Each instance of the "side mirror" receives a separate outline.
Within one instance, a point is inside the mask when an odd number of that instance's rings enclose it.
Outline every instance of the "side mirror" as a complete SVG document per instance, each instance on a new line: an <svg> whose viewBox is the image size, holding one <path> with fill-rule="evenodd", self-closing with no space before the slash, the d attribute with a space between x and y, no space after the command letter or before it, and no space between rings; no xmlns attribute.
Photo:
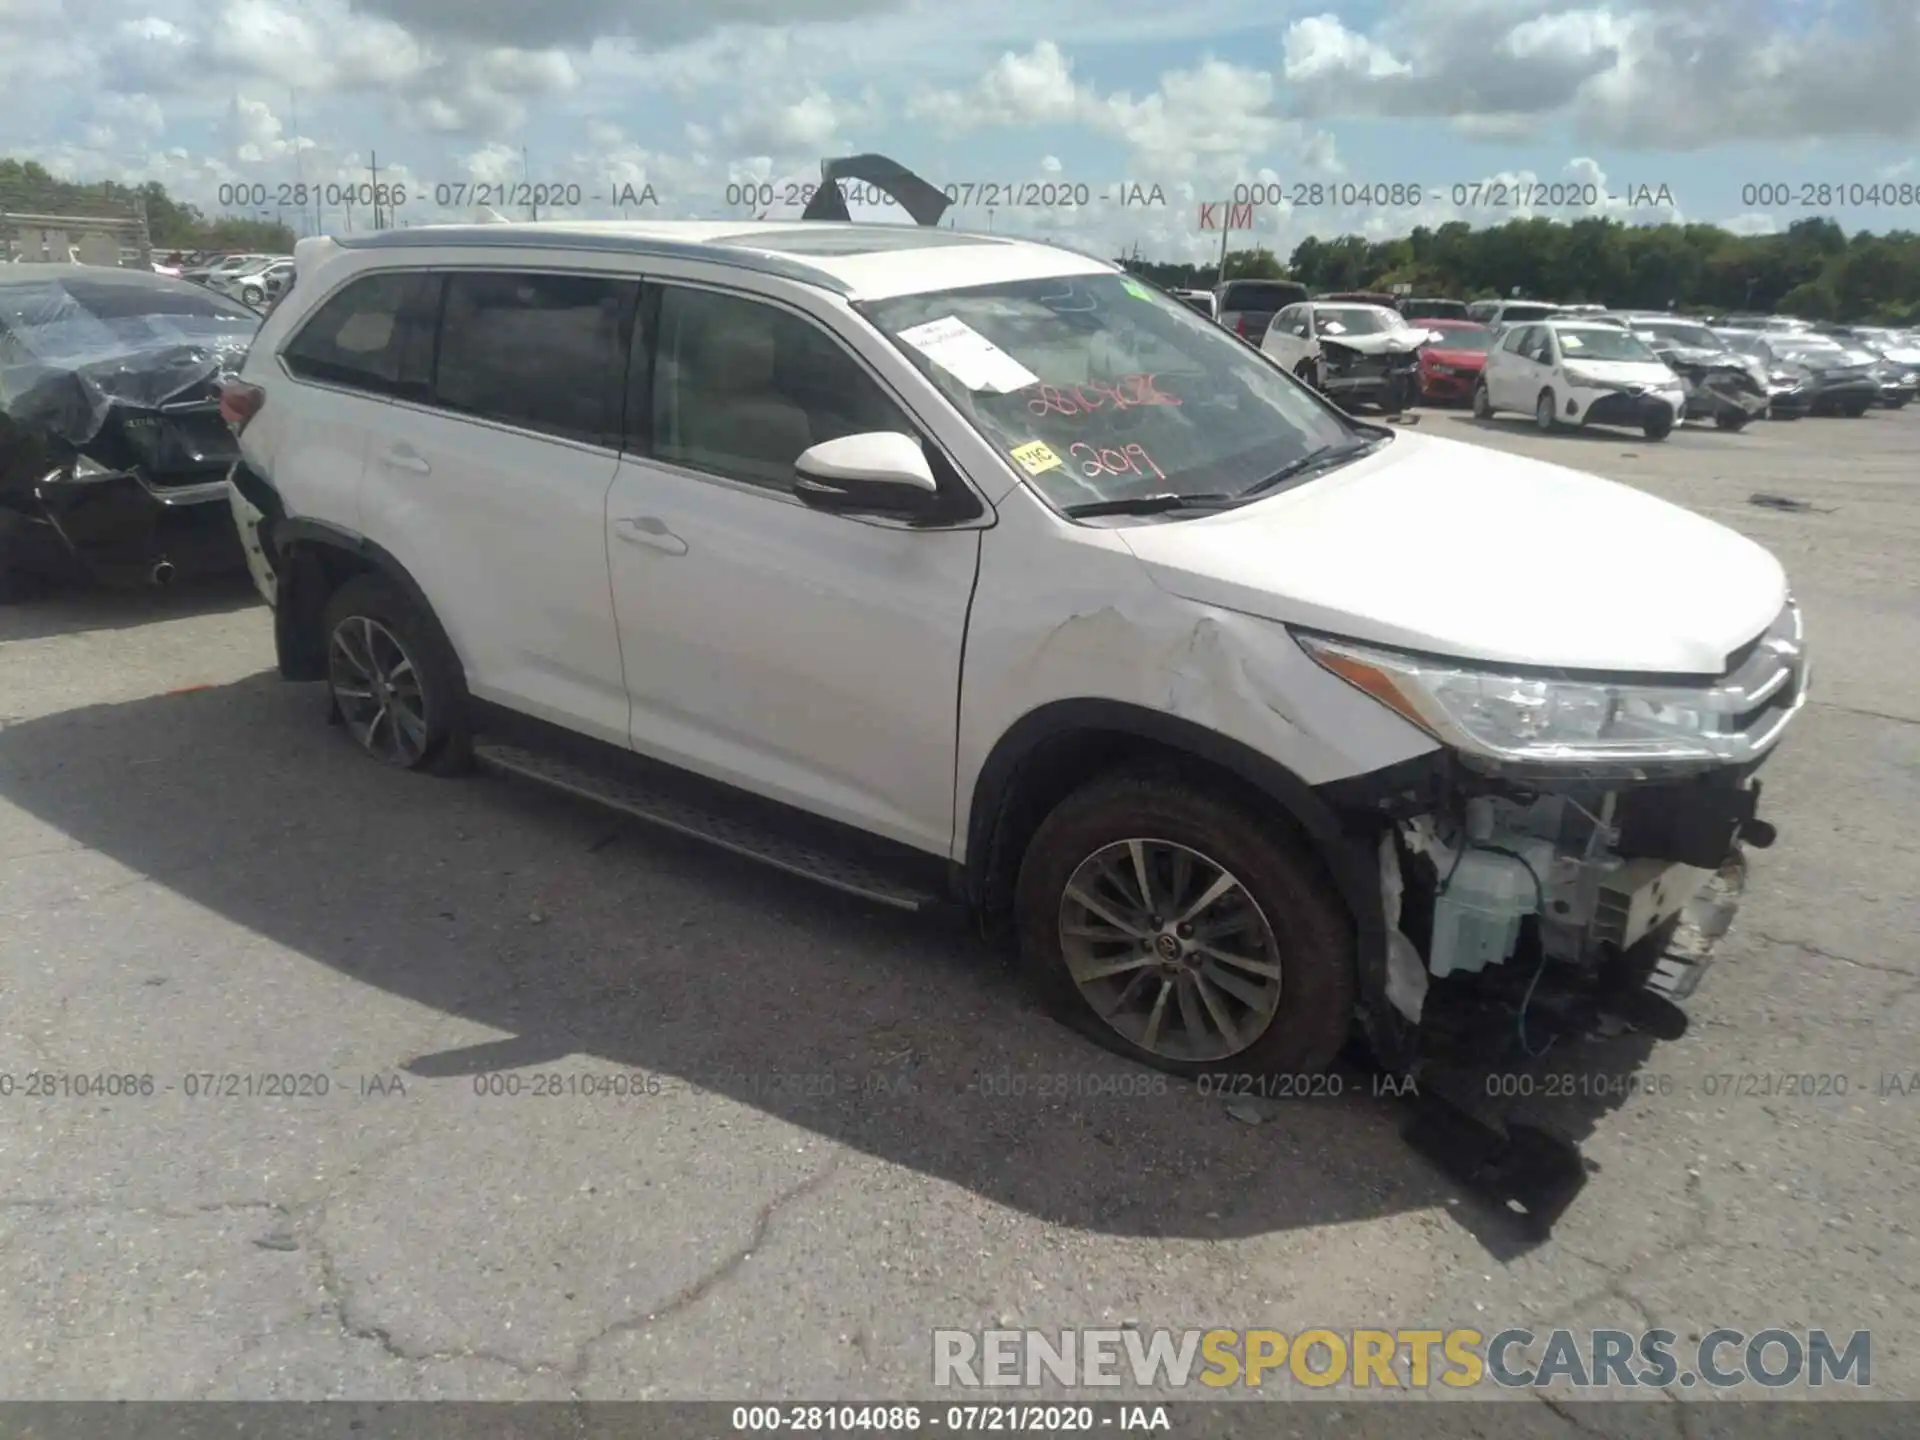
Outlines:
<svg viewBox="0 0 1920 1440"><path fill-rule="evenodd" d="M807 505L826 511L921 516L935 507L940 490L919 440L898 432L876 430L842 437L812 446L797 459L794 492Z"/></svg>

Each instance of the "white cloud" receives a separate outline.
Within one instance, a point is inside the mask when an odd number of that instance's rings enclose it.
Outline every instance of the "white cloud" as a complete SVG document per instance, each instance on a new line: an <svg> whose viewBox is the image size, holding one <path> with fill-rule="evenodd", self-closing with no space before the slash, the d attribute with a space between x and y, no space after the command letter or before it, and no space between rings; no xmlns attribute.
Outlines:
<svg viewBox="0 0 1920 1440"><path fill-rule="evenodd" d="M1332 13L1295 20L1283 45L1297 114L1323 118L1374 115L1447 120L1473 138L1519 139L1556 119L1593 141L1680 151L1729 142L1782 141L1853 135L1899 138L1920 135L1920 90L1909 79L1920 56L1920 7L1909 0L1834 0L1789 32L1749 0L1613 0L1597 5L1558 0L1454 0L1443 7L1426 0L1394 0L1369 33L1358 32Z"/></svg>

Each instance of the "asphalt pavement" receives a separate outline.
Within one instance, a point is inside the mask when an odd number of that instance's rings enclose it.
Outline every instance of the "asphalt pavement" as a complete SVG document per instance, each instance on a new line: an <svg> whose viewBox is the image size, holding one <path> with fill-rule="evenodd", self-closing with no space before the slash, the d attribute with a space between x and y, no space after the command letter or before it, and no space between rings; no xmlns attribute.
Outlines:
<svg viewBox="0 0 1920 1440"><path fill-rule="evenodd" d="M1788 566L1808 616L1815 697L1764 776L1780 843L1755 857L1747 905L1693 1008L1691 1032L1645 1057L1638 1089L1576 1106L1596 1173L1549 1239L1535 1240L1422 1162L1398 1136L1404 1106L1347 1068L1335 1097L1235 1105L1123 1065L1035 1013L1009 961L953 921L901 916L512 781L399 776L365 760L324 720L321 693L274 677L269 616L241 582L135 598L68 593L0 609L0 1077L0 1282L0 1398L875 1399L929 1395L936 1327L1624 1327L1872 1330L1874 1396L1920 1398L1915 1176L1920 1170L1920 840L1920 406L1914 411L1678 433L1662 444L1619 431L1555 437L1453 411L1422 412L1423 431L1577 465L1690 506L1769 545ZM1546 586L1615 592L1640 582L1633 554L1590 556L1571 532L1525 554L1434 554L1434 567L1498 566L1519 605ZM1538 1434L1573 1433L1574 1411L1537 1406ZM1642 1433L1679 1434L1678 1406L1655 1406ZM1548 1070L1597 1071L1603 1057L1569 1049Z"/></svg>

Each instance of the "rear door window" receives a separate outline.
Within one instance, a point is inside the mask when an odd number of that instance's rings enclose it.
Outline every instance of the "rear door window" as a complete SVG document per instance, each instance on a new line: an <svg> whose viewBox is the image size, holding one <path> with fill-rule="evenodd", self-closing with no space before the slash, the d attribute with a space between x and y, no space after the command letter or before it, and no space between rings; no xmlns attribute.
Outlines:
<svg viewBox="0 0 1920 1440"><path fill-rule="evenodd" d="M425 399L430 389L434 332L440 286L439 277L425 272L386 271L360 278L322 305L282 353L285 364L297 377L398 398Z"/></svg>
<svg viewBox="0 0 1920 1440"><path fill-rule="evenodd" d="M461 272L448 276L433 392L434 403L457 412L563 438L613 447L619 445L626 366L640 283L615 277L504 272Z"/></svg>

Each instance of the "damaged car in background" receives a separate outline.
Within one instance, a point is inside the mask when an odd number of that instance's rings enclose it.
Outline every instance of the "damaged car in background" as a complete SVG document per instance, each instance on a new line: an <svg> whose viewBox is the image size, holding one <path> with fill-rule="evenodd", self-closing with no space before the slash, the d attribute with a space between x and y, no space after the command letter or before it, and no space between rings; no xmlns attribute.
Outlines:
<svg viewBox="0 0 1920 1440"><path fill-rule="evenodd" d="M1772 397L1770 373L1758 358L1738 352L1709 327L1672 316L1629 314L1622 316L1632 331L1682 380L1686 390L1684 417L1692 419L1710 419L1720 429L1736 431L1768 412Z"/></svg>
<svg viewBox="0 0 1920 1440"><path fill-rule="evenodd" d="M1413 404L1419 393L1419 350L1437 334L1384 306L1364 303L1311 301L1286 307L1275 316L1261 343L1261 350L1302 379L1341 403L1375 405L1387 414L1397 414Z"/></svg>
<svg viewBox="0 0 1920 1440"><path fill-rule="evenodd" d="M99 267L16 265L0 270L0 587L18 590L49 578L89 580L114 586L162 584L189 572L241 568L245 561L230 519L225 477L239 451L219 408L219 382L242 358L260 322L245 306L188 281L146 272Z"/></svg>

